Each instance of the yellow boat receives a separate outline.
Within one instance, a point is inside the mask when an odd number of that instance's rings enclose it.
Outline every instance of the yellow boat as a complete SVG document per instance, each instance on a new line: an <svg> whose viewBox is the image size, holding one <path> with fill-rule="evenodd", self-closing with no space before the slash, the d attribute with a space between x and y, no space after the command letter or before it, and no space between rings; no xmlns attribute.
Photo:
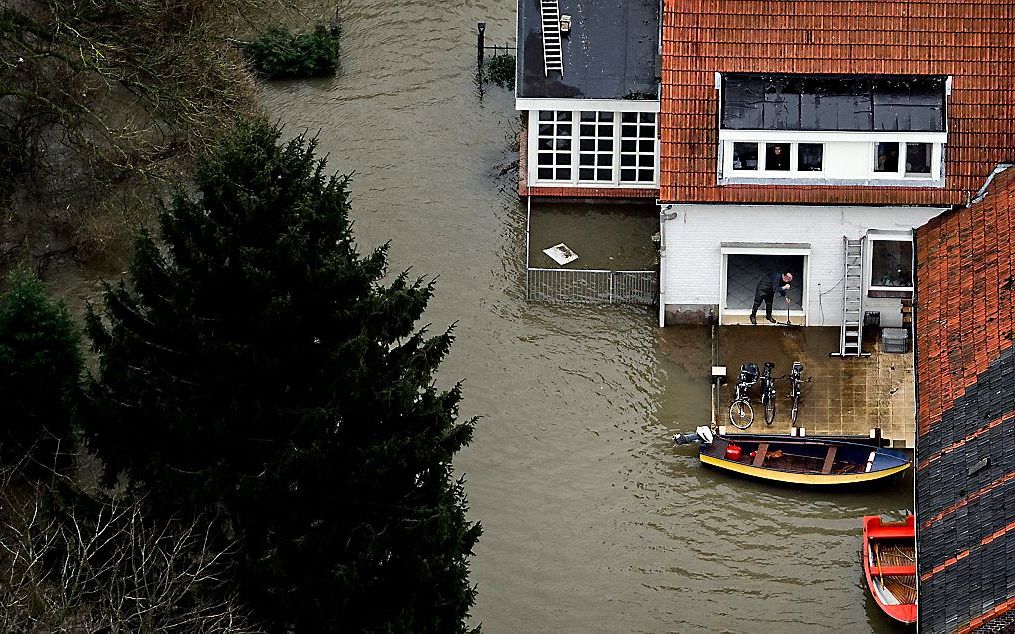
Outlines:
<svg viewBox="0 0 1015 634"><path fill-rule="evenodd" d="M862 485L884 480L901 474L913 464L911 458L903 452L862 443L843 440L756 434L750 435L712 436L708 443L703 437L699 450L699 460L707 466L764 481L808 487L827 488Z"/></svg>

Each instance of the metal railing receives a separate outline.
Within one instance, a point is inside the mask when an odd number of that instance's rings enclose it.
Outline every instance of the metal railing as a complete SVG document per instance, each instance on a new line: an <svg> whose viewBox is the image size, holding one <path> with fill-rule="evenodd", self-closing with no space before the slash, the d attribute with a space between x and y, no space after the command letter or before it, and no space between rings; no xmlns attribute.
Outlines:
<svg viewBox="0 0 1015 634"><path fill-rule="evenodd" d="M626 271L529 268L527 272L526 297L529 301L536 301L554 303L593 303L654 305L657 300L657 276L655 271Z"/></svg>

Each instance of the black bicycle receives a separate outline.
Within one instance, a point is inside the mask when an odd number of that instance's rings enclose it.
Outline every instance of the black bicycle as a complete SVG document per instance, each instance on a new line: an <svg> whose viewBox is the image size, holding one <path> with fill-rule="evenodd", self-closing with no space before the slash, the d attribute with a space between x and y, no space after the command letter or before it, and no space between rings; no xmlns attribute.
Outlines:
<svg viewBox="0 0 1015 634"><path fill-rule="evenodd" d="M759 374L757 364L753 363L744 363L741 368L735 388L734 398L729 407L729 417L731 424L740 429L748 429L753 422L754 416L753 408L750 402L750 389L757 381Z"/></svg>
<svg viewBox="0 0 1015 634"><path fill-rule="evenodd" d="M791 382L791 386L790 397L792 401L791 417L792 423L795 427L797 421L802 394L801 384L805 382L801 377L805 366L800 362L796 360L793 364L791 373L789 378ZM806 382L810 381L809 377Z"/></svg>
<svg viewBox="0 0 1015 634"><path fill-rule="evenodd" d="M770 362L766 362L760 380L761 399L764 409L765 423L770 425L774 422L776 409L776 380L772 375L772 370L776 365Z"/></svg>

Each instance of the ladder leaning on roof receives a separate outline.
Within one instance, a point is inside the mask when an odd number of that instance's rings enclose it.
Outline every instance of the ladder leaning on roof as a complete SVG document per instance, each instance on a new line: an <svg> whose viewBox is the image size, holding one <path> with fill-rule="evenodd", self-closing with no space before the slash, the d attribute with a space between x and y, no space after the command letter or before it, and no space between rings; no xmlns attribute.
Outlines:
<svg viewBox="0 0 1015 634"><path fill-rule="evenodd" d="M864 238L853 239L844 236L844 299L840 338L840 347L838 351L831 353L831 356L851 357L869 356L869 353L863 353L862 348L863 284Z"/></svg>
<svg viewBox="0 0 1015 634"><path fill-rule="evenodd" d="M560 14L558 0L540 0L542 24L544 62L544 75L548 76L551 70L563 73L560 22Z"/></svg>

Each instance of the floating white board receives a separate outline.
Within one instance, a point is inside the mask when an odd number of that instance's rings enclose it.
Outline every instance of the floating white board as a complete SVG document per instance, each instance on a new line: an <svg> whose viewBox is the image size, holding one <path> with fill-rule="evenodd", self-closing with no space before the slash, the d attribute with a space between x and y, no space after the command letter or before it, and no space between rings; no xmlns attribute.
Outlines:
<svg viewBox="0 0 1015 634"><path fill-rule="evenodd" d="M578 259L579 256L563 243L560 243L542 251L560 265L564 265L572 262Z"/></svg>

